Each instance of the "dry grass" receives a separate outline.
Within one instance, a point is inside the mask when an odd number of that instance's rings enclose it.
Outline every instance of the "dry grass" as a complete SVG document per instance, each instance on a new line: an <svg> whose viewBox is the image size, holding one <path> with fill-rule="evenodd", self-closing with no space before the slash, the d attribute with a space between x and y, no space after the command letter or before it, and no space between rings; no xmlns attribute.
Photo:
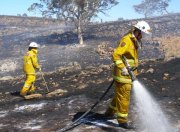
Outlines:
<svg viewBox="0 0 180 132"><path fill-rule="evenodd" d="M180 37L178 36L165 36L167 37L156 38L157 40L161 42L161 49L164 51L165 55L165 60L169 60L173 58L179 58L180 56Z"/></svg>

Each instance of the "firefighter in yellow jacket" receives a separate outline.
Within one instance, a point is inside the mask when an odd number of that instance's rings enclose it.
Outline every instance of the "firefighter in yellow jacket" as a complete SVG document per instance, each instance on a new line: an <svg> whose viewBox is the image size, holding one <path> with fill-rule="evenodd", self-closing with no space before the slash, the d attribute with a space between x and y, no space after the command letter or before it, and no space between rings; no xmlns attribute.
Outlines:
<svg viewBox="0 0 180 132"><path fill-rule="evenodd" d="M115 95L110 104L105 114L109 116L114 116L116 117L120 127L127 129L133 129L133 126L128 123L128 113L130 98L130 93L132 85L132 81L124 64L122 60L122 55L125 56L131 68L136 69L137 69L138 63L138 51L137 51L141 44L142 32L144 32L148 34L150 34L150 27L148 23L144 21L140 21L135 25L134 25L132 29L119 41L118 46L114 51L113 54L113 61L115 65L114 68L114 76L113 76L115 83ZM134 75L137 75L137 70L134 70Z"/></svg>
<svg viewBox="0 0 180 132"><path fill-rule="evenodd" d="M25 95L30 94L34 92L35 90L34 84L36 79L36 71L35 71L36 69L41 70L41 69L38 63L37 52L38 54L38 44L34 42L31 42L29 46L29 47L28 51L24 57L24 63L23 68L25 75L26 73L26 78L25 83L23 87L20 92L21 97L22 96L27 96Z"/></svg>

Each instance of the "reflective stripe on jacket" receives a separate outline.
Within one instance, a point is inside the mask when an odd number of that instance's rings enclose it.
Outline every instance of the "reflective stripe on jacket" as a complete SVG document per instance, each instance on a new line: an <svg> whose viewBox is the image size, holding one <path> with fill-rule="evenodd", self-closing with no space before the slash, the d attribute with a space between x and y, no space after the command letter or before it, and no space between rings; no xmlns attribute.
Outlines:
<svg viewBox="0 0 180 132"><path fill-rule="evenodd" d="M121 42L120 40L118 46L114 51L113 56L113 60L115 64L114 69L114 76L113 76L116 81L123 83L132 83L132 81L130 77L131 76L124 76L120 73L123 71L121 71L125 66L122 61L121 56L124 55L127 59L127 60L131 67L137 67L138 65L138 60L137 45L136 47L137 43L137 42L136 38L131 34L133 33L129 33L121 39ZM137 70L136 71L135 69L134 74L137 75Z"/></svg>
<svg viewBox="0 0 180 132"><path fill-rule="evenodd" d="M24 66L23 67L25 74L33 74L31 75L35 74L35 68L38 69L40 68L39 64L38 64L37 51L36 49L32 49L31 51L28 51L24 57Z"/></svg>

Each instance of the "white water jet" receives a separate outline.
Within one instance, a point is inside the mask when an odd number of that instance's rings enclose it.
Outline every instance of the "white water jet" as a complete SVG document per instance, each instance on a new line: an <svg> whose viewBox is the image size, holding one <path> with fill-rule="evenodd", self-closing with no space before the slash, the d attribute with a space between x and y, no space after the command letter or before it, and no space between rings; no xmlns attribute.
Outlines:
<svg viewBox="0 0 180 132"><path fill-rule="evenodd" d="M163 112L159 105L156 101L150 94L146 89L140 82L136 80L136 81L133 82L133 90L135 94L135 99L138 110L138 114L140 125L145 132L175 132L175 131L168 121L167 117L166 116Z"/></svg>

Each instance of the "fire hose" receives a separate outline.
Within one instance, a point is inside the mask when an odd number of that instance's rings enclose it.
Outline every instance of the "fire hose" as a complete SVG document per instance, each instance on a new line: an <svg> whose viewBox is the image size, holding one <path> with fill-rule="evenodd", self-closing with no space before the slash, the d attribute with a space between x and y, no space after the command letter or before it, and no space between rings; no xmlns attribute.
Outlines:
<svg viewBox="0 0 180 132"><path fill-rule="evenodd" d="M133 72L133 71L137 69L137 67L133 68L131 68L127 61L126 57L123 55L122 56L122 60L125 65L128 72L131 78L132 82L136 80L136 78Z"/></svg>
<svg viewBox="0 0 180 132"><path fill-rule="evenodd" d="M114 82L114 79L110 84L109 86L100 98L96 101L94 105L92 105L90 109L86 111L86 112L73 122L66 127L63 128L58 131L59 132L64 132L72 129L82 123L80 121L78 124L78 120L79 121L90 113L99 103L105 96L109 91L112 86Z"/></svg>

